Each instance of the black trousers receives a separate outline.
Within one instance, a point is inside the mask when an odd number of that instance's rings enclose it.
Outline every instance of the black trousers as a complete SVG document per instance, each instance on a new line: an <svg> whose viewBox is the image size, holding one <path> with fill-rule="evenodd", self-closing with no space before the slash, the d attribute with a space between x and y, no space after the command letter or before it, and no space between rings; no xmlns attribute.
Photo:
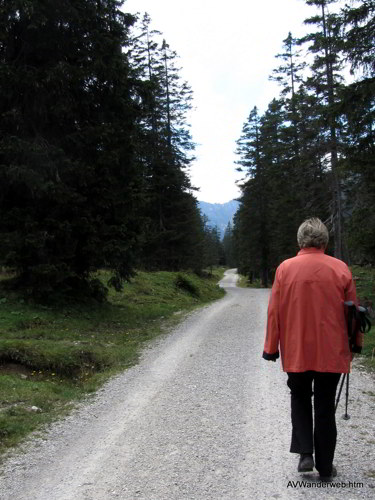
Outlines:
<svg viewBox="0 0 375 500"><path fill-rule="evenodd" d="M295 453L314 453L315 448L315 466L321 475L330 475L332 471L332 466L336 444L337 433L335 417L335 396L341 373L324 373L312 371L296 373L288 372L288 379L287 384L291 391L291 404L292 436L290 452ZM314 395L314 421L313 416L312 395ZM311 389L314 381L314 390Z"/></svg>

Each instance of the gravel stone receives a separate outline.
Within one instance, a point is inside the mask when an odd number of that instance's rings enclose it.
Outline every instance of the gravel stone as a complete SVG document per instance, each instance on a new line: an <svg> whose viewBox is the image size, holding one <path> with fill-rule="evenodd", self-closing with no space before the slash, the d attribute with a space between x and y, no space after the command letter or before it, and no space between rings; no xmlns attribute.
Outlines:
<svg viewBox="0 0 375 500"><path fill-rule="evenodd" d="M281 371L280 362L272 363L261 359L263 345L269 290L237 288L235 269L227 272L221 284L228 292L224 298L189 315L173 332L154 341L144 351L139 364L112 379L93 397L79 406L72 414L49 427L44 437L34 436L5 460L0 468L0 499L5 500L102 500L117 498L124 500L185 500L320 499L324 488L326 498L367 499L375 498L375 416L374 377L360 369L356 361L350 378L349 421L343 420L345 394L341 398L337 416L338 440L335 463L339 472L333 486L320 483L317 472L302 475L297 472L298 456L289 453L291 428L289 391L286 385L286 374ZM304 486L295 482L305 480Z"/></svg>

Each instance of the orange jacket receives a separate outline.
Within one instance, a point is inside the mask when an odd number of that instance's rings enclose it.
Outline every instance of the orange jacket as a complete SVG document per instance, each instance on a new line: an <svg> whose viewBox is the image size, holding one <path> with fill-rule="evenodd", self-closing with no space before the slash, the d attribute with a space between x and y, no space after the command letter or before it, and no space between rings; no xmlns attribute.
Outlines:
<svg viewBox="0 0 375 500"><path fill-rule="evenodd" d="M312 248L305 248L300 251L296 257L283 261L277 269L269 302L266 334L263 357L267 359L276 359L280 348L283 370L287 372L301 372L311 370L322 372L348 373L350 369L351 354L349 347L344 302L350 300L357 304L355 287L350 270L344 262L325 254L323 250Z"/></svg>

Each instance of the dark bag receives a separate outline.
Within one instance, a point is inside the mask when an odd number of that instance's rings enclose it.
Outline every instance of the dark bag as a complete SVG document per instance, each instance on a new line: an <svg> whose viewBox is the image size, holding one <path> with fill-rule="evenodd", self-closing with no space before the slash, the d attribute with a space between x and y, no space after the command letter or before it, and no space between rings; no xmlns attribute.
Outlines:
<svg viewBox="0 0 375 500"><path fill-rule="evenodd" d="M368 317L368 309L362 306L356 306L353 301L348 301L344 303L345 305L345 311L347 320L348 330L349 344L351 352L356 353L361 353L363 347L364 339L364 334L368 332L371 328L371 323Z"/></svg>

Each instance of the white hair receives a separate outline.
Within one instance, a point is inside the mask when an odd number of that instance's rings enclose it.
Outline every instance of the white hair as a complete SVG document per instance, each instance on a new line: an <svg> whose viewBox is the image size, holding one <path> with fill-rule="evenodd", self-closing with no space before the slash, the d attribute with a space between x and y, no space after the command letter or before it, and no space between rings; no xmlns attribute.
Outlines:
<svg viewBox="0 0 375 500"><path fill-rule="evenodd" d="M328 244L329 239L329 235L328 230L324 223L320 219L316 218L309 218L302 223L299 228L297 234L297 238L298 244L301 249L304 248L314 247L317 248L326 248Z"/></svg>

